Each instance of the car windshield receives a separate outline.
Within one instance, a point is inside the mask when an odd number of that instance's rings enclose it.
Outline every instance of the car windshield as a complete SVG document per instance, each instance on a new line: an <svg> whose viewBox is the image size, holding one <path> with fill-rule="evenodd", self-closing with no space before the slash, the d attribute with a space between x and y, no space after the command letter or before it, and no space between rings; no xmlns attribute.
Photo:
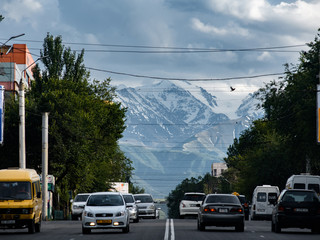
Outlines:
<svg viewBox="0 0 320 240"><path fill-rule="evenodd" d="M247 202L245 197L243 196L238 196L239 199L242 204L246 203Z"/></svg>
<svg viewBox="0 0 320 240"><path fill-rule="evenodd" d="M314 192L300 191L289 191L284 194L282 198L282 201L287 202L319 202L319 199Z"/></svg>
<svg viewBox="0 0 320 240"><path fill-rule="evenodd" d="M124 205L124 203L123 198L119 195L102 195L98 194L100 195L91 195L89 199L88 198L87 206L120 206Z"/></svg>
<svg viewBox="0 0 320 240"><path fill-rule="evenodd" d="M184 194L183 200L190 201L202 201L204 199L205 195L199 194L186 194L185 196Z"/></svg>
<svg viewBox="0 0 320 240"><path fill-rule="evenodd" d="M238 204L240 203L237 197L233 196L221 195L211 195L213 196L208 196L207 200L206 198L206 203L225 203Z"/></svg>
<svg viewBox="0 0 320 240"><path fill-rule="evenodd" d="M126 203L134 203L134 199L132 195L123 195L123 197Z"/></svg>
<svg viewBox="0 0 320 240"><path fill-rule="evenodd" d="M153 203L153 200L151 196L149 195L141 195L139 196L135 196L136 201L137 200L140 200L142 204L143 203Z"/></svg>
<svg viewBox="0 0 320 240"><path fill-rule="evenodd" d="M74 201L75 202L86 202L86 201L89 196L89 194L87 195L77 195Z"/></svg>
<svg viewBox="0 0 320 240"><path fill-rule="evenodd" d="M0 182L0 200L30 200L32 195L31 192L31 183L29 182Z"/></svg>

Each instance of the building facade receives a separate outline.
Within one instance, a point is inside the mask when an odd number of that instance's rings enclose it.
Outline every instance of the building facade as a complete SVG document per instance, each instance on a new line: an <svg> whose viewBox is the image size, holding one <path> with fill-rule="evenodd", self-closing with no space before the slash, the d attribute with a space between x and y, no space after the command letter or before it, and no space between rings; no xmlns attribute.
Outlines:
<svg viewBox="0 0 320 240"><path fill-rule="evenodd" d="M10 93L16 95L18 94L20 81L22 80L26 89L30 86L30 83L33 79L32 68L30 67L34 62L33 58L28 49L26 44L14 44L12 45L5 45L1 46L0 53L0 85L4 86L6 95Z"/></svg>
<svg viewBox="0 0 320 240"><path fill-rule="evenodd" d="M216 177L220 177L224 171L228 169L227 165L225 164L227 163L213 163L212 166L212 176Z"/></svg>

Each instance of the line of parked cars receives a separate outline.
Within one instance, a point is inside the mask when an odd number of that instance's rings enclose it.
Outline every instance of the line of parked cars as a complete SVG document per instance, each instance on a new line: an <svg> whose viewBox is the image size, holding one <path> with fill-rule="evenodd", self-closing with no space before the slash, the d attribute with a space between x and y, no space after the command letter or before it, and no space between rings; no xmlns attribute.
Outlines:
<svg viewBox="0 0 320 240"><path fill-rule="evenodd" d="M121 229L123 233L128 233L130 230L130 220L136 223L139 222L139 218L150 218L154 219L159 217L158 210L155 205L155 202L153 198L150 194L136 194L113 192L98 192L96 193L79 193L72 202L72 219L76 220L77 219L82 218L82 230L83 234L87 234L91 233L91 230L98 229Z"/></svg>

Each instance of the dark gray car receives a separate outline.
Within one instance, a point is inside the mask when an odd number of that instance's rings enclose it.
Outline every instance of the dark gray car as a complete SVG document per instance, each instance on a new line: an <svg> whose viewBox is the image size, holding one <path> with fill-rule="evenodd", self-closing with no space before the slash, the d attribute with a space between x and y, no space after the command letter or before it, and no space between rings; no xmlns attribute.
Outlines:
<svg viewBox="0 0 320 240"><path fill-rule="evenodd" d="M242 206L238 197L232 194L208 194L204 200L199 209L198 216L198 220L197 222L198 226L198 230L203 231L205 230L206 226L220 226L224 227L231 226L235 226L235 230L239 232L244 232L244 227L245 221L244 210Z"/></svg>

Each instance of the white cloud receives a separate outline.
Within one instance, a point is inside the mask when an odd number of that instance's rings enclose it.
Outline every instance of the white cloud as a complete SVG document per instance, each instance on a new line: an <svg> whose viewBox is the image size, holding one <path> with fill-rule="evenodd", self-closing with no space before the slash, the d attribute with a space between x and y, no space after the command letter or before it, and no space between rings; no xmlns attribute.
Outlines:
<svg viewBox="0 0 320 240"><path fill-rule="evenodd" d="M202 22L198 19L197 18L193 18L191 21L191 24L192 28L201 32L206 33L213 35L238 35L246 37L250 36L249 35L249 31L246 29L242 28L236 24L232 22L230 22L227 26L219 28L216 27Z"/></svg>
<svg viewBox="0 0 320 240"><path fill-rule="evenodd" d="M268 9L270 5L267 1L263 0L231 0L233 1L227 0L208 0L209 5L213 11L222 13L227 15L231 15L240 19L248 19L260 21L264 21L265 17L265 9Z"/></svg>
<svg viewBox="0 0 320 240"><path fill-rule="evenodd" d="M43 24L43 17L47 17L47 22L51 22L50 16L54 16L56 18L58 4L57 0L5 0L2 4L2 10L1 14L5 17L5 21L14 21L17 23L28 24L35 28L38 26ZM39 18L42 18L42 21L38 21Z"/></svg>
<svg viewBox="0 0 320 240"><path fill-rule="evenodd" d="M263 61L267 60L271 58L271 56L269 52L263 52L262 54L258 56L257 60L259 61Z"/></svg>

